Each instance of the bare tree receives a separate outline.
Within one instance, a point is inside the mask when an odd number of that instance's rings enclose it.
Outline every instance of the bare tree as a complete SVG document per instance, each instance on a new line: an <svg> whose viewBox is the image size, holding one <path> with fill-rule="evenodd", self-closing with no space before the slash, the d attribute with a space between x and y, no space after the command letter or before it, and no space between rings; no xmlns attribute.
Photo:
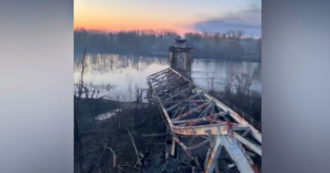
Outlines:
<svg viewBox="0 0 330 173"><path fill-rule="evenodd" d="M85 48L83 52L82 61L81 63L81 67L80 80L77 87L77 94L78 99L81 99L82 95L83 94L88 92L88 90L86 86L84 84L84 79L85 65L86 67L85 63L86 55L87 48ZM88 97L88 93L86 96Z"/></svg>
<svg viewBox="0 0 330 173"><path fill-rule="evenodd" d="M236 75L236 93L239 95L244 96L248 96L250 93L250 88L252 84L252 78L253 80L252 76L247 73L242 73L238 75Z"/></svg>
<svg viewBox="0 0 330 173"><path fill-rule="evenodd" d="M233 87L232 86L234 82L235 78L235 77L237 74L237 73L233 65L234 64L229 64L226 72L226 76L224 88L225 94L226 96L230 96L231 95L233 91L232 92L233 88L232 90Z"/></svg>
<svg viewBox="0 0 330 173"><path fill-rule="evenodd" d="M80 133L77 116L79 112L78 108L77 107L79 103L78 101L76 106L75 104L74 111L74 134L75 140L74 140L77 144L77 150L79 158L79 168L80 172L84 172L83 165L83 152L80 151L83 151L83 142L81 138ZM77 91L78 99L80 100L83 93L84 87L84 82L83 77L85 66L85 61L86 51L86 47L83 53L82 64L81 77L76 89ZM75 92L74 94L76 94Z"/></svg>
<svg viewBox="0 0 330 173"><path fill-rule="evenodd" d="M135 85L135 89L136 93L135 94L136 98L136 102L139 103L143 102L142 101L142 96L143 92L142 94L143 90L141 89L140 88L138 85Z"/></svg>

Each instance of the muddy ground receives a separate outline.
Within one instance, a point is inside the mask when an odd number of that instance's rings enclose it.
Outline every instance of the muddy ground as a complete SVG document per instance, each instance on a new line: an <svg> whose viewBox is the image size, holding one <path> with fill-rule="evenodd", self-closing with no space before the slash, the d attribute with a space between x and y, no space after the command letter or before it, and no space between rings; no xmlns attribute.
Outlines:
<svg viewBox="0 0 330 173"><path fill-rule="evenodd" d="M166 127L161 115L159 108L155 105L143 103L123 103L115 101L111 101L102 99L83 99L81 100L75 99L75 116L76 120L75 135L75 172L84 172L88 173L97 172L158 172L191 172L191 168L188 160L184 157L181 162L173 158L165 159L166 131ZM118 109L122 110L114 116L108 119L100 121L95 119L97 115ZM137 164L138 157L137 157L132 138L133 139L139 154L139 159L141 159L140 165ZM156 136L147 136L151 134L159 134ZM133 136L130 137L129 133Z"/></svg>

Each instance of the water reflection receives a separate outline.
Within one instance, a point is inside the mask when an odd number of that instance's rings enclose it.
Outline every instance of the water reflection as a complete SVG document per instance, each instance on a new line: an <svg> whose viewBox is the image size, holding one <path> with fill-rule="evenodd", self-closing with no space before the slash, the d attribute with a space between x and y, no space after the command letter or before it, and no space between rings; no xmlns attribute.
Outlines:
<svg viewBox="0 0 330 173"><path fill-rule="evenodd" d="M127 101L135 99L135 88L147 88L146 77L151 74L166 68L168 68L168 62L167 58L134 56L125 56L109 54L93 54L87 56L85 61L86 65L84 76L84 82L96 86L109 86L109 84L113 86L111 90L106 89L102 89L99 96L107 96L112 99ZM260 76L260 63L244 62L234 62L222 61L211 59L194 59L192 66L192 78L196 84L205 89L215 88L221 91L224 87L224 82L230 73L242 73L242 72L251 74L254 78L251 88L256 91L261 91ZM80 78L81 63L75 63L74 72L74 82L77 84Z"/></svg>
<svg viewBox="0 0 330 173"><path fill-rule="evenodd" d="M233 77L239 74L247 74L252 77L252 82L251 89L254 91L261 92L261 82L260 63L252 62L248 62L226 61L221 61L214 59L195 59L192 65L192 77L195 83L201 87L208 90L212 88L219 90L223 90L225 83L229 76Z"/></svg>
<svg viewBox="0 0 330 173"><path fill-rule="evenodd" d="M125 101L134 100L135 96L135 88L147 88L146 77L151 74L163 69L168 68L167 61L165 58L149 57L122 56L116 55L105 55L97 54L95 55L87 55L85 62L86 66L84 76L84 82L87 83L98 86L105 86L109 84L114 86L110 92L103 89L99 95L102 96L106 95L113 99ZM80 62L75 64L74 81L76 83L79 81L80 77L81 66Z"/></svg>

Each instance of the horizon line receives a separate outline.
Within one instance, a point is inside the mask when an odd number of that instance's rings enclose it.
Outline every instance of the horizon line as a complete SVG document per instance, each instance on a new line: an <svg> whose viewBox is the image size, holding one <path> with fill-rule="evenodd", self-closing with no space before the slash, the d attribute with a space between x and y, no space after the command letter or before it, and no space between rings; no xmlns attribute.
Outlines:
<svg viewBox="0 0 330 173"><path fill-rule="evenodd" d="M247 35L244 31L240 30L229 30L226 32L216 32L198 31L193 31L193 30L181 33L172 29L123 29L119 30L103 29L97 29L80 27L76 27L75 29L74 27L74 32L79 31L95 32L100 33L110 33L129 32L142 32L146 33L148 32L159 33L164 32L173 33L178 35L183 36L187 34L208 34L212 35L221 34L227 34L231 32L237 32L241 31L243 32L243 36L241 37L246 38L260 39L263 37L259 36Z"/></svg>

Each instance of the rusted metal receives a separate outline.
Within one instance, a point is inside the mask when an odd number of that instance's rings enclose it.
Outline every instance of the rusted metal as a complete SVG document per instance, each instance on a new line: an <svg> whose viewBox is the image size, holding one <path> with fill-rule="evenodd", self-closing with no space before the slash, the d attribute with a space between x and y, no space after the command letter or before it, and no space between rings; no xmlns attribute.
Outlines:
<svg viewBox="0 0 330 173"><path fill-rule="evenodd" d="M221 151L221 141L219 137L216 137L213 143L209 149L208 153L206 157L205 164L205 168L204 172L207 173L212 173L215 167L216 161Z"/></svg>
<svg viewBox="0 0 330 173"><path fill-rule="evenodd" d="M225 149L233 161L240 172L247 173L254 172L252 168L253 163L249 162L250 158L241 145L245 146L249 151L261 156L261 142L262 144L261 132L257 129L244 118L223 103L208 94L201 89L194 85L192 81L185 76L170 68L169 68L148 77L148 82L152 91L152 98L159 104L169 130L173 138L172 153L175 149L175 144L179 145L191 159L195 159L193 151L197 150L208 143L210 144L209 151L205 157L204 172L208 173L213 172L217 159L220 154L221 148ZM192 144L192 140L196 137L202 137L202 141L196 144ZM190 142L185 143L186 140L179 140L182 138L191 138ZM252 141L251 137L255 140Z"/></svg>
<svg viewBox="0 0 330 173"><path fill-rule="evenodd" d="M220 126L217 124L212 124L212 125L194 126L188 127L190 126L182 126L184 127L178 126L172 126L172 131L177 134L183 135L196 136L204 136L209 134L210 133L213 135L221 135L219 134L227 135L228 133L227 127L225 126Z"/></svg>
<svg viewBox="0 0 330 173"><path fill-rule="evenodd" d="M223 145L231 158L235 163L236 167L238 168L240 172L245 173L254 173L252 166L248 161L248 157L246 156L244 150L243 152L241 146L240 148L237 142L234 138L229 138L225 136L221 136L220 134L220 138Z"/></svg>
<svg viewBox="0 0 330 173"><path fill-rule="evenodd" d="M196 94L192 96L191 96L188 98L184 100L179 101L179 102L174 105L171 106L165 109L168 111L170 111L175 108L186 102L188 102L192 99L198 96L199 94L200 93Z"/></svg>
<svg viewBox="0 0 330 173"><path fill-rule="evenodd" d="M199 143L189 146L187 149L192 150L196 149L206 144L211 140L207 139Z"/></svg>
<svg viewBox="0 0 330 173"><path fill-rule="evenodd" d="M177 142L179 144L186 153L188 156L189 157L192 159L194 159L194 157L193 157L191 152L189 151L187 146L181 141L180 142L179 138L175 137L173 137L176 143Z"/></svg>
<svg viewBox="0 0 330 173"><path fill-rule="evenodd" d="M204 103L200 105L182 114L177 116L175 119L176 120L180 120L189 115L199 110L200 110L208 105L210 103Z"/></svg>
<svg viewBox="0 0 330 173"><path fill-rule="evenodd" d="M199 118L184 120L173 120L171 121L175 124L179 124L186 123L189 125L194 125L201 122L208 121L210 122L220 116L222 116L226 114L227 113L221 112L218 113L210 115L207 117ZM225 122L223 121L219 121L216 123L221 124L225 124Z"/></svg>
<svg viewBox="0 0 330 173"><path fill-rule="evenodd" d="M261 156L262 154L261 146L257 145L258 144L253 143L246 139L242 136L237 133L233 133L234 137L239 141L244 144L249 148L259 155Z"/></svg>
<svg viewBox="0 0 330 173"><path fill-rule="evenodd" d="M230 108L216 99L210 95L206 93L205 92L205 96L209 98L210 99L214 100L216 102L217 106L221 107L224 110L230 112L229 116L230 115L233 118L240 124L244 125L249 126L249 127L251 131L253 136L261 143L262 141L261 133L252 125L241 116Z"/></svg>

